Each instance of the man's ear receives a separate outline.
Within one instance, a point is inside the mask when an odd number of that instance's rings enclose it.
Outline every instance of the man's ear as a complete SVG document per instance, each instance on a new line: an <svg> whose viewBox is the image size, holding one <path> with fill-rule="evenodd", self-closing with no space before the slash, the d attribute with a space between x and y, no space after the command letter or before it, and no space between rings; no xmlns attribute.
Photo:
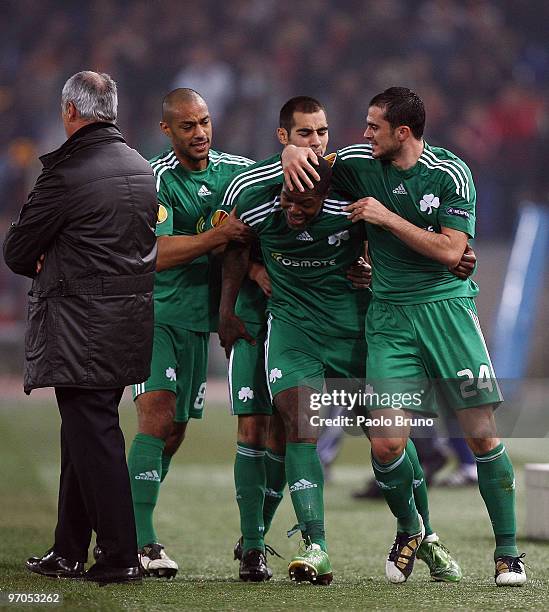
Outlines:
<svg viewBox="0 0 549 612"><path fill-rule="evenodd" d="M171 137L171 131L169 126L167 122L163 121L160 121L159 125L161 130L166 136Z"/></svg>
<svg viewBox="0 0 549 612"><path fill-rule="evenodd" d="M397 129L397 137L400 142L403 142L407 140L411 135L411 131L409 127L407 126L399 126Z"/></svg>
<svg viewBox="0 0 549 612"><path fill-rule="evenodd" d="M279 128L281 127L277 128L277 136L279 141L283 146L287 145L289 141L288 138L288 133L286 129L284 128Z"/></svg>
<svg viewBox="0 0 549 612"><path fill-rule="evenodd" d="M78 118L78 112L73 102L69 101L66 106L65 111L65 115L67 118L69 122L71 122Z"/></svg>

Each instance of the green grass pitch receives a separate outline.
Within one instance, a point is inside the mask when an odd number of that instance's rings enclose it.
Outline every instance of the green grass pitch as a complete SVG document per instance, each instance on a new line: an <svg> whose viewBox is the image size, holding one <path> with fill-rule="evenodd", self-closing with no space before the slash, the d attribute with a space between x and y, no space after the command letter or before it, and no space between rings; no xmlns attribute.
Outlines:
<svg viewBox="0 0 549 612"><path fill-rule="evenodd" d="M274 572L273 580L264 584L245 584L238 581L238 564L232 560L232 547L238 536L238 513L233 491L232 468L236 422L222 403L210 404L203 422L191 421L186 441L173 462L170 473L162 488L157 513L158 537L181 566L177 578L171 582L148 579L138 585L116 585L101 587L81 582L50 580L26 572L23 561L30 555L44 552L50 545L56 517L59 453L59 417L53 400L0 399L1 526L0 565L0 592L60 592L64 598L64 610L283 610L288 609L341 610L479 610L546 609L549 605L549 543L520 542L520 550L527 552L529 582L524 588L496 588L493 581L492 540L490 525L477 489L451 491L431 490L431 511L434 527L462 565L465 580L458 585L431 583L425 566L418 561L412 578L404 585L389 585L384 578L384 560L394 535L395 523L384 503L352 501L349 491L361 485L370 473L368 444L359 438L347 438L325 493L327 532L335 580L329 588L290 584L285 566L298 544L297 536L288 540L284 534L295 522L288 494L284 499L267 539L287 560L268 558ZM507 442L517 471L519 534L523 528L525 516L523 466L527 461L548 461L547 440L514 440ZM125 401L121 408L121 419L128 444L136 430L132 403Z"/></svg>

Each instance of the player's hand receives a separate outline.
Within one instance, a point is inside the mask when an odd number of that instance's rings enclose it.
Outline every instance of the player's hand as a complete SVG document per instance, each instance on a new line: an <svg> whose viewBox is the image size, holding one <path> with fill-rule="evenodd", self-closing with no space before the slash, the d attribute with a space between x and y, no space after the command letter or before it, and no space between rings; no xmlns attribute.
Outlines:
<svg viewBox="0 0 549 612"><path fill-rule="evenodd" d="M225 349L226 358L229 358L232 349L237 340L242 338L252 345L256 346L256 341L248 332L243 321L233 313L229 314L225 314L220 313L220 317L218 331L221 346Z"/></svg>
<svg viewBox="0 0 549 612"><path fill-rule="evenodd" d="M265 266L257 262L250 262L248 273L249 278L257 284L262 290L266 297L271 297L272 292L272 288L270 278L266 270Z"/></svg>
<svg viewBox="0 0 549 612"><path fill-rule="evenodd" d="M220 232L224 237L227 243L232 241L247 244L255 237L255 233L252 229L237 218L235 209L233 209L230 214L214 231Z"/></svg>
<svg viewBox="0 0 549 612"><path fill-rule="evenodd" d="M365 197L348 206L344 207L344 210L350 213L348 217L353 223L359 221L366 221L372 224L384 227L387 226L393 213L386 208L383 204L373 197Z"/></svg>
<svg viewBox="0 0 549 612"><path fill-rule="evenodd" d="M36 263L36 274L39 274L43 266L43 263L45 258L45 254L42 254L39 258Z"/></svg>
<svg viewBox="0 0 549 612"><path fill-rule="evenodd" d="M464 253L458 265L454 268L449 268L449 271L459 278L465 280L470 277L474 270L476 265L477 260L476 255L473 249L468 245L467 245Z"/></svg>
<svg viewBox="0 0 549 612"><path fill-rule="evenodd" d="M283 150L281 156L282 166L286 185L290 191L293 191L295 186L302 193L305 189L303 183L308 187L312 189L314 186L311 176L315 181L321 180L314 166L318 164L317 156L311 148L305 147L297 147L294 145L287 145Z"/></svg>
<svg viewBox="0 0 549 612"><path fill-rule="evenodd" d="M368 264L364 258L361 257L348 269L346 277L351 281L354 288L357 289L366 289L370 286L372 277L372 269L370 264Z"/></svg>

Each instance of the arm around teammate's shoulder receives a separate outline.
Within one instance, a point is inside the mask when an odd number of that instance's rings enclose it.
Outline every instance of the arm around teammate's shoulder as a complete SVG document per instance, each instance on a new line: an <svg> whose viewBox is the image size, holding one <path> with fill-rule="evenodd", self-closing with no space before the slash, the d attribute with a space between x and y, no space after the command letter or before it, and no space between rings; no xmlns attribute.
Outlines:
<svg viewBox="0 0 549 612"><path fill-rule="evenodd" d="M233 210L224 223L203 233L189 236L184 235L178 236L158 236L157 272L172 268L178 265L186 264L203 255L219 247L224 247L231 241L243 243L248 243L254 236L253 230L239 220Z"/></svg>

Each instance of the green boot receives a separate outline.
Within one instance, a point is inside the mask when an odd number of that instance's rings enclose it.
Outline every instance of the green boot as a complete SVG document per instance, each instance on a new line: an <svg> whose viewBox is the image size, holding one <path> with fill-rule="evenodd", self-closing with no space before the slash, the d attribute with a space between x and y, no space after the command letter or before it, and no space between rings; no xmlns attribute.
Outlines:
<svg viewBox="0 0 549 612"><path fill-rule="evenodd" d="M323 551L319 545L314 543L307 545L303 539L297 554L293 557L288 567L289 575L290 579L297 582L308 581L316 585L328 585L332 582L333 576L332 570L329 558L327 553Z"/></svg>

